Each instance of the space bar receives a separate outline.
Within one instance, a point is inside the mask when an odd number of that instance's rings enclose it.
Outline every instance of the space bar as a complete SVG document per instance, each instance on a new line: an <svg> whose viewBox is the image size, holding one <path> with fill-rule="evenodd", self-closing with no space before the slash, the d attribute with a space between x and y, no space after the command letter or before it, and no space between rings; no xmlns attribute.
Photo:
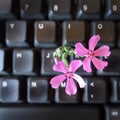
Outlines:
<svg viewBox="0 0 120 120"><path fill-rule="evenodd" d="M79 106L53 106L55 107L49 106L42 106L38 107L14 107L4 108L6 107L0 108L0 120L91 120L89 119L94 120L100 120L100 113L99 109L92 107L84 107L86 108Z"/></svg>

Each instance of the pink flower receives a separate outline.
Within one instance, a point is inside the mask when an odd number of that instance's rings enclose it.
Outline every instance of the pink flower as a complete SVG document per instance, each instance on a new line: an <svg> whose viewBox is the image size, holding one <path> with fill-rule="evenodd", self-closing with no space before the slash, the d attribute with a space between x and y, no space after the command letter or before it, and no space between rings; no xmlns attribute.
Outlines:
<svg viewBox="0 0 120 120"><path fill-rule="evenodd" d="M105 45L101 47L96 50L94 50L97 44L100 39L100 36L99 35L95 35L91 37L89 41L89 49L87 49L80 43L76 43L75 45L75 49L76 53L80 56L84 56L85 58L83 61L83 69L88 72L92 72L91 65L91 61L98 70L103 70L108 64L108 62L100 60L100 59L97 58L100 57L106 57L110 56L111 52L109 51L109 47Z"/></svg>
<svg viewBox="0 0 120 120"><path fill-rule="evenodd" d="M68 95L76 94L77 90L76 84L75 83L73 79L75 79L78 83L80 87L80 88L84 88L86 84L85 83L82 77L74 73L82 64L83 63L79 60L72 60L68 68L64 63L65 62L60 61L56 62L58 63L53 66L53 70L58 72L62 72L64 74L56 76L51 79L50 83L52 86L52 88L56 88L55 89L59 87L62 82L66 79L67 79L66 88L65 90Z"/></svg>

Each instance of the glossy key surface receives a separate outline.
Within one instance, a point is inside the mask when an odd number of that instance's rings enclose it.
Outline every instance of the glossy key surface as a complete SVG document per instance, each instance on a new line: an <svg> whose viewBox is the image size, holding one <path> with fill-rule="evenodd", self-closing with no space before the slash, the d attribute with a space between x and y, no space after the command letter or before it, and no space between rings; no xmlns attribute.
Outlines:
<svg viewBox="0 0 120 120"><path fill-rule="evenodd" d="M28 102L33 103L47 103L48 101L48 95L49 97L48 92L48 81L46 79L42 78L29 78L27 86L27 91L28 95L27 96Z"/></svg>
<svg viewBox="0 0 120 120"><path fill-rule="evenodd" d="M13 78L9 79L11 78L4 78L0 79L0 101L4 103L13 103L18 102L19 98L19 81L17 79Z"/></svg>
<svg viewBox="0 0 120 120"><path fill-rule="evenodd" d="M62 26L62 31L63 29L62 33L63 32L62 36L63 34L62 41L63 45L69 45L73 46L76 42L84 42L85 40L86 30L85 23L80 21L67 21L63 23Z"/></svg>
<svg viewBox="0 0 120 120"><path fill-rule="evenodd" d="M37 21L36 23L35 21L34 29L35 27L34 31L35 29L34 33L35 31L34 40L34 45L37 47L55 47L56 45L56 26L55 22L51 21Z"/></svg>
<svg viewBox="0 0 120 120"><path fill-rule="evenodd" d="M81 20L86 19L90 19L88 20L93 19L100 19L101 4L101 1L99 0L91 0L93 1L85 0L78 0L77 8L78 6L77 11L78 9L77 18L79 19L83 19Z"/></svg>
<svg viewBox="0 0 120 120"><path fill-rule="evenodd" d="M42 0L33 0L35 1L31 0L27 0L29 1L24 0L20 0L20 12L21 18L26 19L43 19L44 18L42 12Z"/></svg>
<svg viewBox="0 0 120 120"><path fill-rule="evenodd" d="M64 0L66 1L62 0L49 0L49 14L48 12L49 19L57 20L70 19L71 19L71 13L70 15L71 9L71 0Z"/></svg>
<svg viewBox="0 0 120 120"><path fill-rule="evenodd" d="M32 50L24 50L16 49L15 51L14 49L13 56L13 73L16 74L22 74L26 75L32 73L33 71L34 65L33 67L34 61L34 55Z"/></svg>
<svg viewBox="0 0 120 120"><path fill-rule="evenodd" d="M29 45L26 43L27 35L27 23L24 21L8 21L6 24L6 42L7 46L22 47Z"/></svg>
<svg viewBox="0 0 120 120"><path fill-rule="evenodd" d="M98 109L94 107L85 107L85 108L82 106L74 106L70 107L64 106L53 106L55 107L49 106L42 106L40 107L32 107L32 109L31 109L28 107L19 107L17 108L13 107L7 108L5 107L0 109L0 113L1 119L5 120L9 120L9 117L12 120L16 119L19 120L25 120L29 119L30 120L35 120L33 119L39 120L41 118L43 120L57 120L55 119L59 120L63 119L66 120L73 120L73 115L74 117L74 119L77 120L81 119L84 120L89 120L90 117L93 120L100 120L100 116L99 109Z"/></svg>

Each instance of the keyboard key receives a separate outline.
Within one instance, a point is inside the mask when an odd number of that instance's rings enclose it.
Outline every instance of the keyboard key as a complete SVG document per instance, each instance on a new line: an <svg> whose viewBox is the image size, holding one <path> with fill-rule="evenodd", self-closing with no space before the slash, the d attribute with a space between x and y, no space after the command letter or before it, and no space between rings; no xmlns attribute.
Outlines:
<svg viewBox="0 0 120 120"><path fill-rule="evenodd" d="M54 75L58 72L53 71L53 66L55 63L53 57L53 55L54 49L42 49L42 54L41 52L42 57L41 55L42 60L41 65L41 74L44 75Z"/></svg>
<svg viewBox="0 0 120 120"><path fill-rule="evenodd" d="M118 44L117 44L120 49L120 33L119 35L120 31L120 21L117 26L118 26Z"/></svg>
<svg viewBox="0 0 120 120"><path fill-rule="evenodd" d="M29 78L27 82L28 82L27 89L27 94L28 92L27 98L29 103L47 103L48 101L48 81L46 79L42 78Z"/></svg>
<svg viewBox="0 0 120 120"><path fill-rule="evenodd" d="M71 96L67 95L65 91L66 85L66 83L65 82L61 83L61 86L57 89L55 91L55 102L60 103L77 103L78 101L78 96L77 92L76 94Z"/></svg>
<svg viewBox="0 0 120 120"><path fill-rule="evenodd" d="M49 16L48 14L49 19L60 20L69 19L73 18L71 16L71 0L49 0Z"/></svg>
<svg viewBox="0 0 120 120"><path fill-rule="evenodd" d="M105 80L101 78L97 79L99 78L89 78L85 80L87 81L86 82L87 86L85 88L83 99L84 102L89 103L106 103L107 99L107 88Z"/></svg>
<svg viewBox="0 0 120 120"><path fill-rule="evenodd" d="M89 20L100 19L101 4L101 1L99 0L91 0L93 1L87 0L78 0L78 4L77 8L78 6L77 10L78 8L77 15L77 19L84 19Z"/></svg>
<svg viewBox="0 0 120 120"><path fill-rule="evenodd" d="M55 40L56 42L56 26L55 22L49 21L38 21L36 22L35 23L35 32L34 41L34 45L37 47L55 47L56 45Z"/></svg>
<svg viewBox="0 0 120 120"><path fill-rule="evenodd" d="M83 42L85 39L86 31L85 27L85 23L84 22L76 21L67 21L65 22L64 22L62 26L63 28L63 36L62 41L64 45L69 45L73 46L76 42Z"/></svg>
<svg viewBox="0 0 120 120"><path fill-rule="evenodd" d="M119 120L120 116L120 108L118 107L106 107L106 120Z"/></svg>
<svg viewBox="0 0 120 120"><path fill-rule="evenodd" d="M5 103L18 102L19 98L19 81L17 79L11 78L1 78L0 81L1 79L0 83L1 81L0 89L1 95L0 93L0 98L1 102Z"/></svg>
<svg viewBox="0 0 120 120"><path fill-rule="evenodd" d="M0 19L13 19L14 17L15 16L11 13L12 5L12 0L0 0Z"/></svg>
<svg viewBox="0 0 120 120"><path fill-rule="evenodd" d="M96 22L92 22L91 28L92 27L91 29L93 30L91 30L93 35L95 34L99 34L101 37L101 42L100 40L99 45L102 45L107 44L112 47L115 46L116 40L115 42L116 38L115 40L116 36L114 35L116 35L115 28L115 24L112 22L106 21L108 22L104 21L100 21Z"/></svg>
<svg viewBox="0 0 120 120"><path fill-rule="evenodd" d="M25 21L8 21L6 24L6 42L7 46L14 47L12 46L17 47L21 47L28 46L28 44L26 40L27 38L27 25Z"/></svg>
<svg viewBox="0 0 120 120"><path fill-rule="evenodd" d="M0 75L6 75L10 73L11 73L11 62L12 64L11 60L11 55L12 57L10 49L9 51L4 49L0 49Z"/></svg>
<svg viewBox="0 0 120 120"><path fill-rule="evenodd" d="M89 106L90 107L84 106L43 106L37 107L39 106L35 107L33 106L31 110L30 107L8 107L10 108L4 107L0 108L0 112L1 120L11 120L9 119L14 120L14 119L17 120L41 120L39 119L44 120L73 120L74 117L74 120L90 120L88 119L95 120L104 120L99 118L103 118L100 115L100 110L98 108Z"/></svg>
<svg viewBox="0 0 120 120"><path fill-rule="evenodd" d="M109 75L107 76L118 75L116 76L120 75L120 62L119 64L120 60L120 50L118 49L113 49L115 50L111 50L111 54L109 58L107 59L108 63L108 66L102 71L100 71L96 72L100 75Z"/></svg>
<svg viewBox="0 0 120 120"><path fill-rule="evenodd" d="M21 18L26 19L43 19L44 17L42 13L42 0L33 0L35 1L31 0L26 0L28 1L24 0L20 0L20 10Z"/></svg>
<svg viewBox="0 0 120 120"><path fill-rule="evenodd" d="M106 0L106 13L105 17L106 19L115 20L120 20L120 1L118 0Z"/></svg>
<svg viewBox="0 0 120 120"><path fill-rule="evenodd" d="M5 33L6 35L5 30L5 21L0 21L0 48L4 47L5 45Z"/></svg>
<svg viewBox="0 0 120 120"><path fill-rule="evenodd" d="M1 73L4 69L4 59L5 55L3 50L0 50L0 71Z"/></svg>
<svg viewBox="0 0 120 120"><path fill-rule="evenodd" d="M32 50L25 50L21 49L23 50L17 49L16 48L13 52L13 74L21 75L25 75L34 74L33 72L34 68L34 54Z"/></svg>
<svg viewBox="0 0 120 120"><path fill-rule="evenodd" d="M120 101L120 78L119 77L117 78L113 77L115 78L111 78L112 87L111 100L112 102L116 102L119 103Z"/></svg>

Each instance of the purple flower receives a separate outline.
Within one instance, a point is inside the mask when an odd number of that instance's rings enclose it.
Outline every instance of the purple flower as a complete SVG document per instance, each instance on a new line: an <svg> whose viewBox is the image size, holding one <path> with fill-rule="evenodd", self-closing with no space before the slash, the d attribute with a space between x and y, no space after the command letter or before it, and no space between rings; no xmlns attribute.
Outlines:
<svg viewBox="0 0 120 120"><path fill-rule="evenodd" d="M78 83L80 87L80 88L84 88L86 84L81 76L80 76L76 74L75 75L75 71L82 65L82 62L79 60L73 60L68 67L64 64L65 63L61 61L57 61L57 65L56 63L53 67L53 70L58 72L62 72L64 74L56 76L51 79L50 83L52 86L52 88L56 88L55 89L59 87L61 83L67 79L66 88L65 90L68 95L76 94L77 90L77 88L74 80L72 79L75 79Z"/></svg>
<svg viewBox="0 0 120 120"><path fill-rule="evenodd" d="M100 59L97 58L100 57L106 57L110 56L111 52L109 50L110 48L109 47L105 45L101 47L96 50L94 50L97 44L100 39L100 36L99 35L95 35L91 37L89 41L89 49L87 49L80 43L76 43L75 45L75 49L76 53L80 56L84 56L85 58L83 61L83 69L88 72L92 72L91 65L91 61L98 70L103 70L108 64L108 62L100 60Z"/></svg>

